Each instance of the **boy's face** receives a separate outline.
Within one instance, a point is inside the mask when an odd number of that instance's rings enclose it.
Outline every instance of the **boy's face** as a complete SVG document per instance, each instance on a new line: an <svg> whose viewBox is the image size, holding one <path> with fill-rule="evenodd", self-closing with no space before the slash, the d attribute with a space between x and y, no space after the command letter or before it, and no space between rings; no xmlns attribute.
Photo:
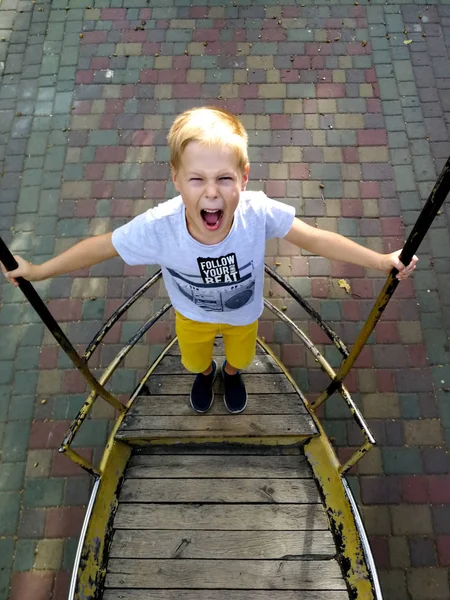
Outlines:
<svg viewBox="0 0 450 600"><path fill-rule="evenodd" d="M234 214L239 201L240 191L245 189L248 179L249 166L242 172L238 165L238 160L236 154L232 149L208 147L197 142L190 142L184 150L178 171L173 171L173 181L176 189L181 195L185 205L187 225L190 234L198 241L205 244L216 244L223 240L229 232L233 222Z"/></svg>

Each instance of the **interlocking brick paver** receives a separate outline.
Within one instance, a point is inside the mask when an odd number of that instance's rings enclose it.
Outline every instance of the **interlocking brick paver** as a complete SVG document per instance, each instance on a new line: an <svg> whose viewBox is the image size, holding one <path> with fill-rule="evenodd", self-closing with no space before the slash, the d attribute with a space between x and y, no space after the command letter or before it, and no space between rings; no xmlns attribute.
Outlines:
<svg viewBox="0 0 450 600"><path fill-rule="evenodd" d="M276 2L224 6L213 0L187 6L153 0L125 4L104 0L87 9L85 2L55 0L41 12L39 6L3 0L0 16L9 28L0 44L0 223L5 240L26 257L41 261L87 235L106 231L172 195L165 136L176 113L207 100L240 114L249 131L252 186L289 203L312 224L344 233L374 248L397 248L413 223L449 153L450 94L445 74L450 66L450 11L443 0L435 5L305 2ZM371 539L385 598L427 600L450 597L445 569L450 565L448 494L450 426L448 348L449 211L443 211L422 247L415 285L401 283L370 343L348 380L380 444L360 464L353 480ZM2 470L0 493L9 497L6 539L1 541L0 598L65 598L84 504L88 501L90 482L55 450L84 399L85 385L16 293L3 285L0 315L0 434ZM294 253L282 243L268 247L268 256L280 263L279 271L333 323L348 344L353 342L380 284L379 275L339 266ZM137 286L142 273L115 263L41 285L49 306L75 343L86 344L93 329ZM324 387L316 365L293 340L288 328L270 318L260 326L306 392ZM113 383L113 390L128 393L137 373L164 345L168 331L165 327L149 335L145 351L127 359ZM105 442L110 413L97 405L76 443L87 458ZM342 405L326 406L326 425L338 445L357 441ZM112 358L141 317L134 311L107 340L101 361ZM310 334L332 361L336 358L317 327L310 326ZM147 298L146 313L161 305L165 291ZM342 276L349 279L353 297L348 297L335 281ZM301 322L305 317L293 303L286 303L288 313ZM273 285L274 299L284 303L284 292ZM135 31L135 23L145 19L145 29ZM403 45L405 29L413 41ZM24 488L22 512L18 492Z"/></svg>

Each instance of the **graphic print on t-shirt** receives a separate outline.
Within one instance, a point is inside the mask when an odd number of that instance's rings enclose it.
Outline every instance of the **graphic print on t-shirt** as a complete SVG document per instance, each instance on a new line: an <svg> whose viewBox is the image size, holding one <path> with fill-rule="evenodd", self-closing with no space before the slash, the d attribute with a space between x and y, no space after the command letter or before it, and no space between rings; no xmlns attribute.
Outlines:
<svg viewBox="0 0 450 600"><path fill-rule="evenodd" d="M180 273L172 269L168 270L180 292L197 306L207 311L222 312L234 311L241 308L254 300L255 281L253 261L239 268L235 253L230 253L224 256L216 258L210 258L198 257L197 261L200 274L196 275Z"/></svg>

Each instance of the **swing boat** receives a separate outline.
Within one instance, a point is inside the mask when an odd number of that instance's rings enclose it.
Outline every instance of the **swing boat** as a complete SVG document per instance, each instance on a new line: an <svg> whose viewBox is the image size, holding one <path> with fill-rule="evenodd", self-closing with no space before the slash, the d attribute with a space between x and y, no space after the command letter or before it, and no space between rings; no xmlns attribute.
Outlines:
<svg viewBox="0 0 450 600"><path fill-rule="evenodd" d="M219 400L206 416L193 415L188 400L193 378L182 369L176 337L172 339L144 375L125 406L104 387L117 367L138 341L172 306L166 304L133 335L97 381L87 366L90 359L113 324L161 277L161 271L149 279L121 306L93 338L82 357L75 350L29 282L19 278L19 286L54 337L85 378L92 390L58 449L94 477L94 483L78 547L68 600L380 600L382 595L372 554L359 512L345 476L376 442L343 382L397 287L396 270L392 271L350 353L344 344L307 302L267 265L265 272L289 293L319 325L343 357L336 373L300 328L267 299L264 304L302 341L331 381L314 403L309 403L283 364L262 339L258 339L257 355L245 376L249 400L245 414L229 415ZM317 410L335 391L341 394L365 440L345 463L341 464L317 416ZM98 468L70 447L99 395L119 412ZM408 265L450 189L450 162L449 158L399 257ZM0 237L0 259L9 271L16 267L15 260ZM221 339L215 342L215 357L225 354ZM216 381L216 396L221 396L221 382Z"/></svg>

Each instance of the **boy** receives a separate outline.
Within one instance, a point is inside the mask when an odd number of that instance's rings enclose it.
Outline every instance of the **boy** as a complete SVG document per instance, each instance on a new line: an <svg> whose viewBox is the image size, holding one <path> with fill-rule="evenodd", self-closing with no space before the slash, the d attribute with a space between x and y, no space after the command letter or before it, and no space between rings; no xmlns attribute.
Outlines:
<svg viewBox="0 0 450 600"><path fill-rule="evenodd" d="M365 248L337 234L311 227L296 218L293 207L269 199L263 192L246 192L249 170L246 130L236 117L218 108L206 107L186 111L176 119L168 135L173 182L180 195L139 216L113 232L84 240L60 255L40 265L33 265L18 257L19 269L4 274L14 283L18 275L33 282L94 265L109 258L121 256L128 265L161 263L165 283L176 313L176 328L184 367L196 375L190 397L191 407L199 413L206 413L213 403L213 383L218 369L212 355L215 336L221 332L224 339L226 358L221 370L224 381L224 401L229 413L240 413L246 408L247 396L241 373L252 362L255 352L258 320L263 309L264 254L266 240L275 237L284 238L299 247L327 258L390 272L393 266L399 270L398 279L407 278L415 268L416 256L406 269L399 260L400 251L384 255Z"/></svg>

